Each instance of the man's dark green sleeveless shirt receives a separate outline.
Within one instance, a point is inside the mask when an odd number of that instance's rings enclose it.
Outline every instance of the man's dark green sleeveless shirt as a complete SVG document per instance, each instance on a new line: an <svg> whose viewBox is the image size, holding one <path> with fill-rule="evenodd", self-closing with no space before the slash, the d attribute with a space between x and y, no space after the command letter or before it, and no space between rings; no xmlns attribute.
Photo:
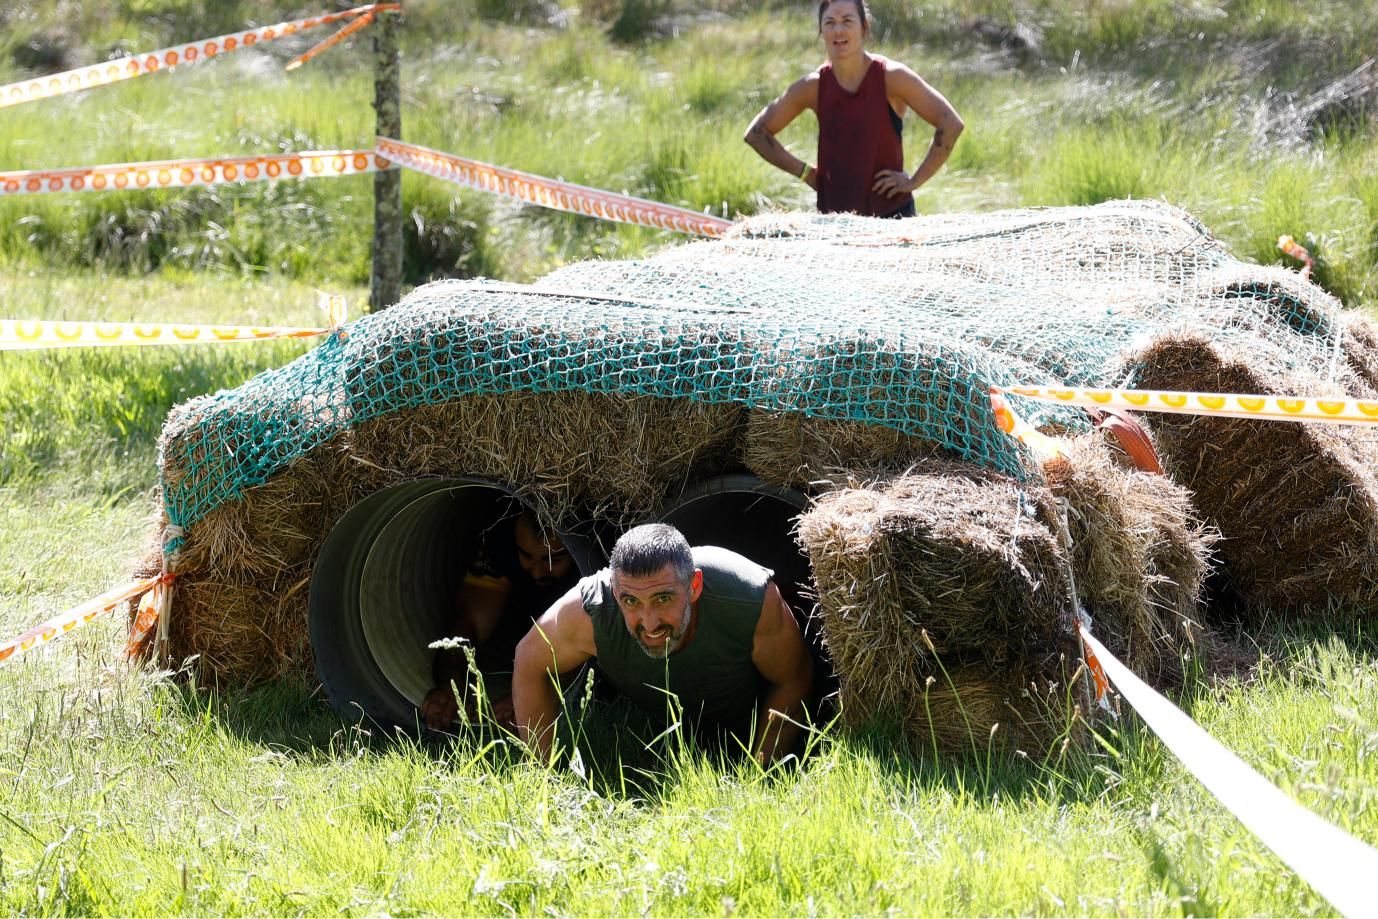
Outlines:
<svg viewBox="0 0 1378 919"><path fill-rule="evenodd" d="M657 719L669 713L667 691L678 699L685 723L709 733L731 733L749 743L752 720L766 683L751 661L754 635L772 572L729 550L710 546L692 548L694 563L703 573L703 589L696 607L697 626L689 645L661 660L648 656L628 629L611 587L609 568L581 580L579 586L584 608L593 621L597 666L619 690Z"/></svg>

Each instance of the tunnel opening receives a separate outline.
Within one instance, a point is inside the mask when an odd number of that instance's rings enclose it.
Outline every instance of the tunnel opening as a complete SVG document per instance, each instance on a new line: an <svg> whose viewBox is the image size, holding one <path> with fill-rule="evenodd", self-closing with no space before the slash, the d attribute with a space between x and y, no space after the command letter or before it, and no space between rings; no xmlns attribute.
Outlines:
<svg viewBox="0 0 1378 919"><path fill-rule="evenodd" d="M351 721L362 717L385 728L417 729L419 705L433 686L434 641L454 634L456 599L467 572L488 537L498 533L525 508L502 484L474 479L430 479L403 484L377 492L352 507L330 533L317 560L310 587L309 627L317 674L334 709ZM602 568L605 559L596 541L557 529L581 577ZM504 617L538 615L543 611L507 608Z"/></svg>
<svg viewBox="0 0 1378 919"><path fill-rule="evenodd" d="M733 551L773 571L774 579L799 624L815 664L814 714L817 718L820 701L826 713L832 709L838 682L823 644L819 618L812 614L816 603L810 560L792 535L798 517L808 506L808 496L794 489L771 485L750 474L732 474L701 481L684 492L659 516L660 521L677 527L691 545L713 545Z"/></svg>

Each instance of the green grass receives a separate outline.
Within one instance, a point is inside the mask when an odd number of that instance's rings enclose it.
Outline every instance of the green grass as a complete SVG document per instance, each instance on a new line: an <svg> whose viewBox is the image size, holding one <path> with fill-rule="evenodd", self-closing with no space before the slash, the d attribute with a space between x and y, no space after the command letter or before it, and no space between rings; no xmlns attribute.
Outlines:
<svg viewBox="0 0 1378 919"><path fill-rule="evenodd" d="M0 910L16 914L765 914L1314 915L1333 911L1223 811L1131 716L1094 755L1046 763L911 758L884 734L824 734L804 768L773 775L692 755L662 758L624 744L622 761L597 742L617 735L617 713L595 706L581 751L589 772L539 767L483 734L445 745L392 744L337 720L308 686L194 692L169 675L129 669L118 615L0 667ZM1322 259L1318 278L1352 305L1378 304L1378 152L1372 130L1311 135L1280 118L1286 100L1351 70L1374 46L1378 15L1335 0L1300 6L1275 0L1210 3L941 0L921 5L875 0L886 51L911 62L956 103L970 124L949 167L918 198L926 212L1163 196L1194 211L1239 255L1270 263L1279 232L1309 240ZM678 39L607 40L616 4L589 2L568 32L512 20L514 4L413 3L407 33L407 137L515 167L725 213L809 204L805 188L758 161L738 138L753 113L819 58L810 17L794 6L719 0L703 6L733 16L686 26ZM0 201L0 313L9 316L317 325L317 289L346 293L357 314L368 272L369 180L361 178L161 194L47 196ZM286 362L309 344L0 354L0 636L8 636L124 580L151 536L157 433L170 405ZM0 169L366 144L373 133L360 49L341 48L286 78L267 60L246 55L53 102L0 110ZM1271 658L1256 684L1193 688L1181 702L1203 726L1306 805L1371 843L1378 843L1378 644L1360 622L1307 633L1280 621L1260 631ZM407 174L409 279L464 273L527 279L577 257L634 255L673 237L530 209ZM16 74L13 47L60 21L78 58L122 40L142 49L304 12L286 5L154 0L72 5L46 0L0 11L0 81ZM1043 63L993 59L966 27L976 17L1037 25L1044 33ZM815 129L804 118L783 139L807 155ZM927 139L913 124L905 141L912 157Z"/></svg>
<svg viewBox="0 0 1378 919"><path fill-rule="evenodd" d="M1241 0L1192 6L1158 0L1004 4L948 0L933 4L876 3L878 49L910 62L958 105L969 126L949 167L918 196L923 211L946 211L1099 201L1124 196L1165 198L1196 212L1236 253L1264 262L1278 262L1277 234L1313 240L1326 259L1318 278L1350 305L1372 304L1378 294L1373 127L1314 130L1291 115L1292 106L1360 65L1378 41L1378 7L1329 1L1299 8L1281 0ZM728 215L810 204L807 188L761 162L739 139L754 112L821 59L811 14L797 7L759 8L727 1L712 5L733 16L685 25L678 38L616 41L604 33L620 5L588 2L567 29L533 26L528 3L440 4L412 4L405 31L404 134L414 141L505 165ZM0 168L35 168L169 157L369 145L372 133L366 40L343 46L289 76L279 68L294 48L272 46L95 92L0 110ZM71 194L0 201L0 261L140 274L151 269L215 270L356 285L367 283L371 180L362 178L165 193ZM404 179L411 283L446 275L530 279L575 258L636 255L673 236L528 208L411 174ZM126 1L85 11L58 36L83 61L118 39L145 47L241 23L251 16L246 5ZM987 49L969 26L977 18L1037 27L1043 37L1037 56L1022 61ZM51 0L20 17L0 47L0 79L23 72L13 62L14 47L55 19ZM806 115L782 139L802 155L812 157L815 126ZM911 119L906 148L917 159L930 135ZM262 22L303 12L284 5L256 11Z"/></svg>
<svg viewBox="0 0 1378 919"><path fill-rule="evenodd" d="M283 364L310 346L299 342L248 342L240 344L137 348L85 349L0 353L0 486L30 485L56 479L78 479L105 494L151 487L155 480L155 440L170 407L194 396L238 385L261 370ZM258 282L208 275L166 273L146 280L84 274L56 276L38 271L0 267L0 289L6 290L5 309L12 316L77 320L195 322L319 327L326 322L317 305L319 289L300 282ZM329 291L345 294L356 317L367 292L337 285Z"/></svg>
<svg viewBox="0 0 1378 919"><path fill-rule="evenodd" d="M384 743L338 721L305 689L286 683L249 692L198 692L122 664L117 623L101 621L0 671L0 909L21 914L519 914L794 915L962 914L1309 915L1331 911L1212 801L1132 719L1106 742L1115 752L1045 770L1025 763L923 762L898 752L885 736L826 736L803 769L767 776L746 765L719 766L698 756L641 759L642 770L621 772L588 747L580 752L605 774L583 778L567 765L550 771L472 737L439 747ZM1260 683L1202 692L1187 707L1203 725L1306 804L1368 841L1378 841L1377 683L1373 642L1355 627L1343 637L1284 636ZM141 531L144 498L101 503L78 490L0 491L0 563L23 578L0 593L0 623L8 632L118 580Z"/></svg>

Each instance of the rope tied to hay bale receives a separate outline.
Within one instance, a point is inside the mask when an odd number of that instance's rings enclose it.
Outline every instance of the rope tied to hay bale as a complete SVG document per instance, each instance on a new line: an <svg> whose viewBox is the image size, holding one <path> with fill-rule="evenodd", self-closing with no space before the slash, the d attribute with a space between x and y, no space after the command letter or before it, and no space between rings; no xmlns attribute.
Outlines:
<svg viewBox="0 0 1378 919"><path fill-rule="evenodd" d="M185 533L184 527L169 523L163 530L163 545L175 547L164 552L162 578L153 592L155 598L153 613L157 621L156 655L165 665L169 660L169 639L171 624L173 591Z"/></svg>

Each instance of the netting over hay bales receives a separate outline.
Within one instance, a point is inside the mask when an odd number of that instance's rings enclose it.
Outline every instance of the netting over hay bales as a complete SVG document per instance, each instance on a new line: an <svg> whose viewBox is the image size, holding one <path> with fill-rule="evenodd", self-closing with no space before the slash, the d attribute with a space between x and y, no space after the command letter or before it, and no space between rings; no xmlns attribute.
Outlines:
<svg viewBox="0 0 1378 919"><path fill-rule="evenodd" d="M215 506L262 482L294 458L356 425L404 410L481 394L575 392L694 400L890 428L959 457L1013 474L1021 466L1016 452L992 425L985 395L989 383L1118 383L1125 346L1189 328L1207 329L1214 340L1259 334L1282 361L1323 370L1337 332L1337 303L1286 273L1241 268L1187 214L1161 204L1123 202L1093 207L932 216L897 222L832 215L772 215L743 221L723 239L671 246L649 259L571 265L528 287L446 282L419 289L399 306L351 324L346 337L331 340L293 364L200 402L195 425L183 426L167 444L182 475L164 477L171 520L186 528ZM1028 403L1019 408L1038 419L1049 413Z"/></svg>
<svg viewBox="0 0 1378 919"><path fill-rule="evenodd" d="M916 462L942 457L996 474L1007 489L1036 493L1040 474L994 423L987 396L990 385L1160 383L1153 343L1198 340L1336 392L1369 393L1375 381L1375 335L1324 293L1290 273L1236 262L1186 213L1159 203L1120 202L1093 207L938 215L895 222L833 215L768 215L740 221L723 239L672 245L646 259L572 264L529 286L447 281L418 289L398 306L359 320L292 364L174 410L161 443L162 496L168 521L183 531L175 618L173 656L198 653L225 673L261 675L296 665L254 652L232 659L233 629L249 634L273 621L289 637L307 617L303 582L328 528L367 491L424 475L498 478L554 523L586 515L621 522L644 515L687 481L742 466L775 483L801 485L858 474L892 476ZM1375 542L1374 482L1355 467L1366 450L1353 435L1272 425L1240 444L1250 461L1269 453L1291 458L1272 480L1258 481L1237 461L1235 482L1262 489L1256 494L1226 489L1204 471L1219 464L1211 436L1175 436L1193 422L1168 421L1159 427L1176 476L1226 535L1221 558L1242 569L1258 603L1376 602L1359 581ZM1179 649L1187 597L1195 590L1197 544L1175 522L1176 497L1119 478L1094 488L1075 478L1103 518L1132 532L1090 534L1091 554L1125 550L1136 562L1090 566L1112 580L1142 573L1146 586L1122 581L1099 601L1124 612L1126 650L1152 670L1157 649ZM1014 626L971 628L993 647L1039 633L1061 615L1057 591L1042 584ZM291 600L267 613L256 600L224 605L196 595L217 585L266 586ZM1037 424L1084 431L1081 413L1013 399L1015 409ZM1268 561L1280 539L1307 562L1298 572ZM1164 514L1140 532L1142 494L1154 494ZM1201 351L1207 372L1179 374L1182 383L1205 384L1212 358ZM1278 487L1305 468L1307 488ZM1339 573L1327 584L1318 575L1330 563Z"/></svg>

